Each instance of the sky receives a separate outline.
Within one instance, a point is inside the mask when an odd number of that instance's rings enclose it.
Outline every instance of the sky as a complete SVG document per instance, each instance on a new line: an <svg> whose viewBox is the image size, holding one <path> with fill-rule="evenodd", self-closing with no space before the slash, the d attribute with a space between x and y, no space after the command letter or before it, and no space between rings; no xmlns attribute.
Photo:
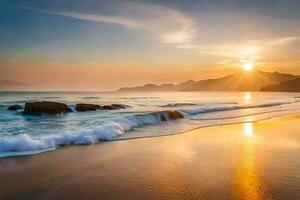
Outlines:
<svg viewBox="0 0 300 200"><path fill-rule="evenodd" d="M10 80L26 83L38 90L59 90L104 91L116 90L120 87L142 85L148 83L177 83L191 79L196 80L219 77L240 71L243 66L251 64L255 70L300 74L299 46L300 42L300 1L294 0L139 0L0 0L0 80Z"/></svg>

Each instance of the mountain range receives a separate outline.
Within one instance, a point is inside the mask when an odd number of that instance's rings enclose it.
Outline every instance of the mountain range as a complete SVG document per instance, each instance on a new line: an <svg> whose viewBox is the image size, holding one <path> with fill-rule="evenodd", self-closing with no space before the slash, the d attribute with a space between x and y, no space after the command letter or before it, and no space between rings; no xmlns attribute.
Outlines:
<svg viewBox="0 0 300 200"><path fill-rule="evenodd" d="M272 72L254 71L252 72L242 72L215 79L210 79L195 81L191 80L183 82L176 84L163 84L159 85L153 84L147 84L142 86L130 87L124 87L119 89L118 91L258 91L262 90L267 92L269 87L270 89L272 85L276 85L287 81L291 81L299 78L299 83L300 81L300 76L289 74L285 74L277 72ZM300 91L300 83L298 86Z"/></svg>
<svg viewBox="0 0 300 200"><path fill-rule="evenodd" d="M262 88L261 91L272 91L276 92L276 91L293 92L300 92L300 78L299 78L291 80L282 82L278 84L275 84L267 86Z"/></svg>

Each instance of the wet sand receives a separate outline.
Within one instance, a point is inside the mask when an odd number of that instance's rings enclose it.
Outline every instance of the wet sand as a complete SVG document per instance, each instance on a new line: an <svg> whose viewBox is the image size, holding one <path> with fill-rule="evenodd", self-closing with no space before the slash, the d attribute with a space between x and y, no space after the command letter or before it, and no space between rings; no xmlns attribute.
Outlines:
<svg viewBox="0 0 300 200"><path fill-rule="evenodd" d="M221 199L267 200L271 199L288 200L300 199L300 115L291 115L259 122L219 126L199 129L186 133L172 136L100 143L96 145L84 146L76 146L61 148L55 151L27 157L9 158L0 159L0 199L6 200L15 199L70 199L75 200L106 199Z"/></svg>

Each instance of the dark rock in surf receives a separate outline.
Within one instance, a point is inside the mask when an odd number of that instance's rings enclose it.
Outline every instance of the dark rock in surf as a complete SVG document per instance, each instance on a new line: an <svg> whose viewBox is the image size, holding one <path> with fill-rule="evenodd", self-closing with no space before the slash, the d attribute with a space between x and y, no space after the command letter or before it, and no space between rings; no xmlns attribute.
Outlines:
<svg viewBox="0 0 300 200"><path fill-rule="evenodd" d="M80 112L91 111L95 111L101 108L101 106L94 104L76 104L76 108L75 106L76 111Z"/></svg>
<svg viewBox="0 0 300 200"><path fill-rule="evenodd" d="M103 110L116 110L116 108L115 108L110 105L103 105L105 106L101 106L100 109Z"/></svg>
<svg viewBox="0 0 300 200"><path fill-rule="evenodd" d="M169 119L174 120L179 119L183 119L184 117L185 116L181 113L177 111L169 111L168 114Z"/></svg>
<svg viewBox="0 0 300 200"><path fill-rule="evenodd" d="M163 123L163 121L167 121L167 120L166 116L162 114L161 116L160 114L160 119Z"/></svg>
<svg viewBox="0 0 300 200"><path fill-rule="evenodd" d="M185 116L181 113L177 111L161 111L163 112L159 112L160 121L163 122L170 120L172 120L183 119L184 117Z"/></svg>
<svg viewBox="0 0 300 200"><path fill-rule="evenodd" d="M121 104L113 104L111 105L105 105L100 107L101 110L115 110L122 109L126 109L126 106Z"/></svg>
<svg viewBox="0 0 300 200"><path fill-rule="evenodd" d="M65 104L57 102L45 101L41 102L27 102L25 105L24 111L23 114L29 115L33 115L50 114L57 114L61 113L72 112L72 109L71 109Z"/></svg>
<svg viewBox="0 0 300 200"><path fill-rule="evenodd" d="M111 110L126 109L127 106L126 105L118 104L105 105L101 106L96 104L76 104L76 105L75 109L80 112L90 111L103 110Z"/></svg>
<svg viewBox="0 0 300 200"><path fill-rule="evenodd" d="M129 108L129 106L121 104L114 104L110 105L114 108L119 109L126 109L128 106Z"/></svg>
<svg viewBox="0 0 300 200"><path fill-rule="evenodd" d="M18 104L10 106L6 109L13 111L18 110L19 110L23 108L21 105L16 105Z"/></svg>

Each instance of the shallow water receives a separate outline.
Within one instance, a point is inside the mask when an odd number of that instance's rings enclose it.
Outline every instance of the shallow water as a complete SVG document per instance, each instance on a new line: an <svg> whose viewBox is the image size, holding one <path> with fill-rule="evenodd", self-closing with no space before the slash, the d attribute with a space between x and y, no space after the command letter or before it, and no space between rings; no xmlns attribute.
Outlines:
<svg viewBox="0 0 300 200"><path fill-rule="evenodd" d="M0 199L74 199L162 199L192 199L215 200L285 200L300 199L300 160L300 150L299 117L292 117L276 118L265 121L207 128L173 136L123 141L107 142L97 145L69 147L52 152L29 157L15 158L5 158L0 161Z"/></svg>
<svg viewBox="0 0 300 200"><path fill-rule="evenodd" d="M6 156L36 153L54 149L61 145L80 144L92 144L104 140L113 140L139 138L174 134L184 132L201 127L249 121L255 121L265 119L290 113L299 112L300 108L300 101L297 93L227 92L165 92L129 93L118 92L110 93L58 92L0 92L0 157ZM131 107L124 110L110 111L99 111L79 113L75 112L57 116L25 116L20 112L8 111L7 106L15 104L19 104L24 106L24 103L30 101L43 101L41 100L63 102L74 108L75 103L94 103L102 105L116 103L128 105ZM185 119L181 120L162 122L160 116L159 112L167 110L177 110L185 115Z"/></svg>

